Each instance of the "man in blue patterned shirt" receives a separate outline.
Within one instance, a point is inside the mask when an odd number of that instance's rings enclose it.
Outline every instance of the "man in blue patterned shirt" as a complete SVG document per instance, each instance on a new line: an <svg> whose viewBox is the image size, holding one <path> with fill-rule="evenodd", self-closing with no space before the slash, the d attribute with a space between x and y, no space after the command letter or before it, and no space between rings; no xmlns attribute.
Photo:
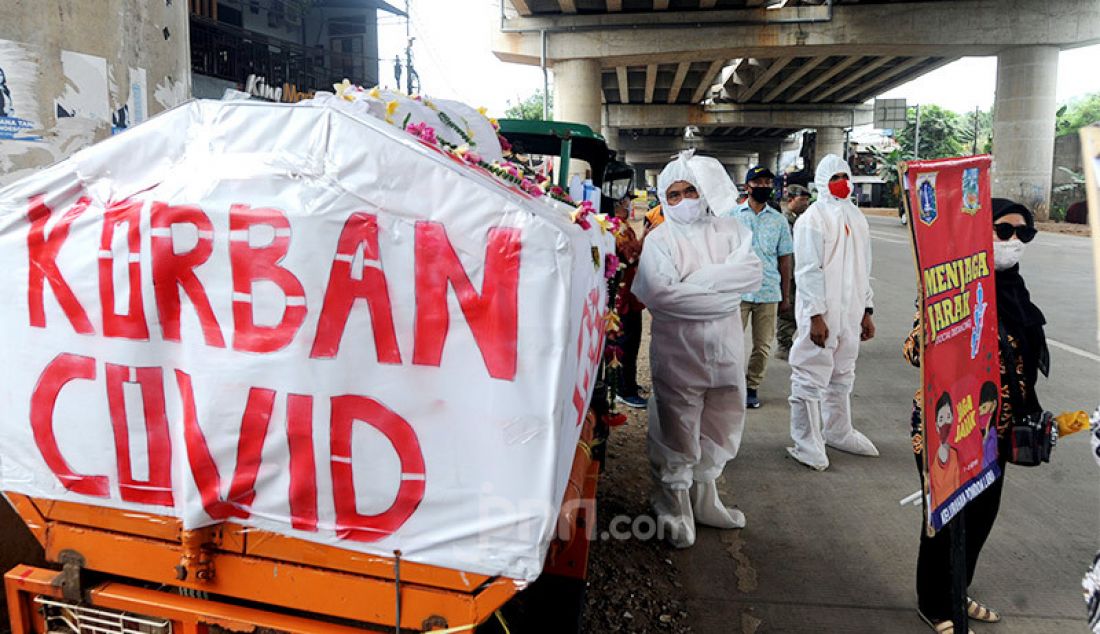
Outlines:
<svg viewBox="0 0 1100 634"><path fill-rule="evenodd" d="M759 165L747 171L746 179L747 199L729 214L739 219L752 231L754 251L763 264L764 275L762 287L756 292L743 294L741 306L743 327L747 328L752 323L752 351L747 370L747 408L757 408L761 406L757 391L764 378L768 360L773 348L778 314L790 309L790 290L793 266L793 240L788 220L769 203L773 192L774 174L766 167Z"/></svg>

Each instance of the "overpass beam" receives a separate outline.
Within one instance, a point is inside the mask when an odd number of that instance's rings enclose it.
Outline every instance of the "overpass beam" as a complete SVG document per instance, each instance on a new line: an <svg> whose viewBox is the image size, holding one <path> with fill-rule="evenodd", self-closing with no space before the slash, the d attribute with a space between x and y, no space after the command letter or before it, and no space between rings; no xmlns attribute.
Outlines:
<svg viewBox="0 0 1100 634"><path fill-rule="evenodd" d="M1006 197L1026 205L1043 221L1049 217L1056 111L1056 87L1059 50L1054 46L1011 47L999 53L993 124L995 165L993 175L992 192L995 197Z"/></svg>
<svg viewBox="0 0 1100 634"><path fill-rule="evenodd" d="M607 126L622 128L678 128L689 125L706 126L762 128L770 129L781 128L787 129L835 127L852 127L872 123L872 108L866 105L802 104L798 105L766 106L733 104L693 105L640 105L608 104Z"/></svg>

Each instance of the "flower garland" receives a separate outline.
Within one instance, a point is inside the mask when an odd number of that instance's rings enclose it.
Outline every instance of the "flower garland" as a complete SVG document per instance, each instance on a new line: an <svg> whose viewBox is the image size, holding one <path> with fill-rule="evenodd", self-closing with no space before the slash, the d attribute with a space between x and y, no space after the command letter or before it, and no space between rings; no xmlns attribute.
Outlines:
<svg viewBox="0 0 1100 634"><path fill-rule="evenodd" d="M468 165L481 168L535 198L546 197L576 208L571 213L571 221L585 231L592 229L594 224L603 233L610 233L617 238L625 230L625 223L616 217L596 212L592 201L586 201L576 204L566 192L541 173L528 174L522 165L506 159L489 163L473 149L477 145L471 131L462 129L452 118L421 95L411 95L410 99L422 103L436 113L443 125L457 134L465 143L456 145L440 137L435 129L425 122L410 123L411 113L406 115L399 127L423 143L435 147ZM608 286L608 305L604 320L606 342L601 372L606 394L605 411L600 422L612 428L627 423L627 417L616 409L615 388L618 382L623 351L618 342L622 334L617 298L621 282L620 272L626 268L614 251L605 254L602 264L597 258L598 252L594 249L594 265L603 267L603 274ZM380 87L375 87L367 91L346 80L333 86L337 99L355 102L358 94L366 92L369 98L380 101L383 97ZM477 112L488 119L506 156L512 154L512 146L500 132L499 121L488 116L486 108L479 108ZM385 122L397 126L393 118L400 106L397 98L385 102Z"/></svg>
<svg viewBox="0 0 1100 634"><path fill-rule="evenodd" d="M472 146L476 146L476 143L473 139L471 134L457 125L445 112L436 110L436 113L442 123L461 137L466 144Z"/></svg>
<svg viewBox="0 0 1100 634"><path fill-rule="evenodd" d="M439 136L436 129L424 122L410 123L411 114L407 114L399 126L393 117L401 105L396 98L385 102L385 121L402 129L424 143L437 147L467 164L482 168L536 198L545 196L556 201L572 206L576 204L564 189L556 185L542 174L528 174L521 165L506 159L490 163L472 149L477 145L471 131L462 128L449 116L428 99L418 94L407 97L422 104L435 112L444 126L458 135L465 142L460 145L452 144ZM617 234L619 229L618 219L601 214L595 214L592 203L585 201L572 213L572 221L588 231L594 222L605 232L610 230ZM367 97L379 101L383 99L382 89L376 87L366 90L346 80L333 86L336 97L346 101L356 101L358 95L365 93ZM511 145L500 132L499 122L487 115L487 109L478 107L478 113L485 116L496 133L503 152L508 156L512 151ZM605 267L613 272L618 265ZM399 94L404 94L397 91L390 91Z"/></svg>

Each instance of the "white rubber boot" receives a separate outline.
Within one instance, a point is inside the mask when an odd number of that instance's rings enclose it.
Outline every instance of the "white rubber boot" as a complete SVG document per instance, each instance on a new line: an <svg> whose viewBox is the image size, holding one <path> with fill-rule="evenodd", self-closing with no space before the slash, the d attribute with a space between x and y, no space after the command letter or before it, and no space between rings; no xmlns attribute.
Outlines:
<svg viewBox="0 0 1100 634"><path fill-rule="evenodd" d="M747 524L743 512L738 509L726 507L719 498L717 487L714 481L709 482L695 482L692 491L692 505L695 521L699 524L721 529L729 529L742 528Z"/></svg>
<svg viewBox="0 0 1100 634"><path fill-rule="evenodd" d="M684 489L673 489L658 485L652 496L652 505L657 521L658 535L663 537L673 546L681 549L690 547L695 543L696 532L689 491Z"/></svg>
<svg viewBox="0 0 1100 634"><path fill-rule="evenodd" d="M792 396L789 400L791 416L791 435L795 446L787 448L788 453L796 460L806 466L819 471L828 469L829 463L825 450L825 443L822 433L821 406L819 401L796 398Z"/></svg>
<svg viewBox="0 0 1100 634"><path fill-rule="evenodd" d="M853 428L851 420L850 391L844 389L829 389L822 405L823 425L823 434L826 444L830 447L856 455L874 457L879 456L879 452L871 440L861 433Z"/></svg>

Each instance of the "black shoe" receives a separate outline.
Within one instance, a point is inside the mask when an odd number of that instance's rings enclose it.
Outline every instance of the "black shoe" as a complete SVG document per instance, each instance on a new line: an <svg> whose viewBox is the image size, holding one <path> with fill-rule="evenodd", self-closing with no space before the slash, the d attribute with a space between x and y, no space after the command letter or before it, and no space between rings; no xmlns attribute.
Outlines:
<svg viewBox="0 0 1100 634"><path fill-rule="evenodd" d="M750 387L747 391L746 407L750 409L756 409L761 407L761 403L758 398L756 389L751 389Z"/></svg>
<svg viewBox="0 0 1100 634"><path fill-rule="evenodd" d="M640 409L645 409L647 406L647 400L635 394L626 396L618 395L616 399L618 403L624 404L631 408Z"/></svg>

